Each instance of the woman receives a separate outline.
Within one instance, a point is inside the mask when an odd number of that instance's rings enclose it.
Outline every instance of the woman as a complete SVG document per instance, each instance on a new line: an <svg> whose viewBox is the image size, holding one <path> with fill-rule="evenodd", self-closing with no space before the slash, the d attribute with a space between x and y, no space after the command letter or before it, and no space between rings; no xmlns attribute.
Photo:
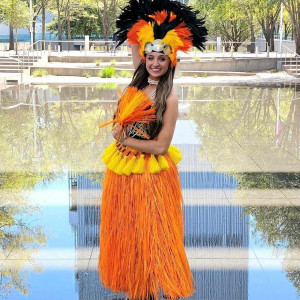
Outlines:
<svg viewBox="0 0 300 300"><path fill-rule="evenodd" d="M173 135L178 114L178 99L173 89L173 79L177 61L175 53L179 50L187 51L193 44L201 49L205 40L206 30L203 26L203 21L196 18L196 14L184 5L174 1L143 1L142 5L137 1L130 1L116 24L121 29L115 34L120 45L127 38L133 49L134 64L138 65L131 83L119 101L115 119L116 124L112 132L116 142L109 146L103 155L103 159L107 166L107 172L104 178L101 211L99 273L102 284L115 292L124 292L132 299L159 299L161 291L166 299L175 299L192 295L194 291L194 281L184 249L183 239L184 235L183 222L183 201L180 189L179 177L176 165L180 159L180 154L178 149L170 145ZM151 105L146 108L149 112L147 121L143 118L126 126L122 122L120 117L125 97L130 104L130 98L137 94L151 100ZM152 107L155 108L155 121L150 111ZM137 56L141 56L138 64ZM187 14L188 20L183 19Z"/></svg>

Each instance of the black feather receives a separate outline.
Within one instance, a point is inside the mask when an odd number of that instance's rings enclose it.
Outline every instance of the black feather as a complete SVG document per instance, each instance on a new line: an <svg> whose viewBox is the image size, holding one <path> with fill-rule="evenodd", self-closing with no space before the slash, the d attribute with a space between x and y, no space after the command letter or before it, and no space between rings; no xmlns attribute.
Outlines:
<svg viewBox="0 0 300 300"><path fill-rule="evenodd" d="M171 22L170 23L168 17L162 25L155 24L154 29L154 33L155 39L163 39L169 30L172 30L183 21L190 30L192 34L193 45L203 51L207 34L207 30L203 23L205 23L204 19L198 19L197 15L200 11L193 11L192 8L185 5L177 1L165 0L130 0L129 4L124 8L116 23L118 29L115 34L116 39L118 42L117 47L127 39L127 33L139 19L143 19L147 22L153 20L148 16L156 13L154 12L165 10L169 12L172 12L178 17Z"/></svg>

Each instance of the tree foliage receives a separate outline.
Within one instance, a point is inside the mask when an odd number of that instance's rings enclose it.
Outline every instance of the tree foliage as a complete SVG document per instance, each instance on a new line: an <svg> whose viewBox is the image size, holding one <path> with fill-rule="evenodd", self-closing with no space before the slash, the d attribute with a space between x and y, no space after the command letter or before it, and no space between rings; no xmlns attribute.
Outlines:
<svg viewBox="0 0 300 300"><path fill-rule="evenodd" d="M59 35L61 29L61 35L63 34L69 38L78 36L87 35L98 38L101 37L107 40L112 33L114 32L116 19L122 7L128 2L124 0L98 0L94 1L90 0L83 0L79 2L72 0L52 0L51 10L56 17L49 26L49 29L55 32ZM64 11L64 15L60 13Z"/></svg>

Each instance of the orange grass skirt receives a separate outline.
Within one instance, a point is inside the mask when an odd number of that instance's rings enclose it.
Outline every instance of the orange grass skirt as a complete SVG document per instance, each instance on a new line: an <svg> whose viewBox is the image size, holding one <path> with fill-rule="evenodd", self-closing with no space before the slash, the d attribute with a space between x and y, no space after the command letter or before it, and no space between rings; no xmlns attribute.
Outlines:
<svg viewBox="0 0 300 300"><path fill-rule="evenodd" d="M185 252L183 243L184 233L183 201L180 187L179 176L176 165L169 159L170 168L157 174L144 173L140 175L133 174L129 176L116 174L108 169L105 174L101 206L100 245L100 253L98 266L100 279L104 287L109 288L114 292L125 292L130 299L147 299L152 295L153 299L160 299L162 293L174 299L191 296L194 292L194 281Z"/></svg>

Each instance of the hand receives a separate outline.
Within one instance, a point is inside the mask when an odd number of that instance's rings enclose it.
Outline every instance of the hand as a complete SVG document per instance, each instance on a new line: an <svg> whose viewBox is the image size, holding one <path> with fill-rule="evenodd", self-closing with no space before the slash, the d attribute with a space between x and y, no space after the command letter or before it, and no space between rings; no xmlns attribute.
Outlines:
<svg viewBox="0 0 300 300"><path fill-rule="evenodd" d="M127 136L125 130L119 125L118 125L112 130L112 134L115 139L121 143L127 138Z"/></svg>

